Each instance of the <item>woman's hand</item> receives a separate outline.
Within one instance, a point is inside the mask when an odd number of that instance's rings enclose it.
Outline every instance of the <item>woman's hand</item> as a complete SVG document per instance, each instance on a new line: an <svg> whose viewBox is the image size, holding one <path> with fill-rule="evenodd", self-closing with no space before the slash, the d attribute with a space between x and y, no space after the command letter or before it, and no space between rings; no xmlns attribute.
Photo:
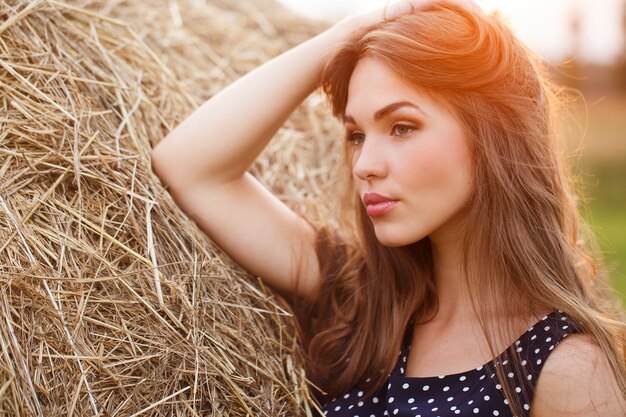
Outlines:
<svg viewBox="0 0 626 417"><path fill-rule="evenodd" d="M353 28L374 25L394 18L406 14L413 13L429 5L441 2L440 0L396 0L388 3L385 7L369 12L362 14L350 16L344 19L337 24ZM472 0L447 0L445 1L470 10L482 13L480 6Z"/></svg>

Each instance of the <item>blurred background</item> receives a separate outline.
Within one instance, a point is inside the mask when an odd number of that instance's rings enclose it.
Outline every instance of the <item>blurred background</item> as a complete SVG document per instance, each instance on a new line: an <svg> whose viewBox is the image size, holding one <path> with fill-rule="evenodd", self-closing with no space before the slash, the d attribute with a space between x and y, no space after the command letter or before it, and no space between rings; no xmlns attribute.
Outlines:
<svg viewBox="0 0 626 417"><path fill-rule="evenodd" d="M626 0L524 0L475 0L487 11L497 10L507 17L517 34L534 50L554 65L556 82L582 92L583 98L575 107L574 116L564 127L567 141L567 156L572 158L580 190L584 199L581 203L582 212L597 238L600 254L608 271L611 283L626 305ZM292 9L310 18L333 22L347 15L385 6L386 0L278 0Z"/></svg>

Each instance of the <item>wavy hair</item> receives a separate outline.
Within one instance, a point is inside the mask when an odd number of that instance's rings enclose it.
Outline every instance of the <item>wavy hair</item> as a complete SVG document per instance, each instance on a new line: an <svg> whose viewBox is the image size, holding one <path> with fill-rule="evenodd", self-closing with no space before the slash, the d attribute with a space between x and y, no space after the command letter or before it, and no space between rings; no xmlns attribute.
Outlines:
<svg viewBox="0 0 626 417"><path fill-rule="evenodd" d="M528 312L562 310L576 323L582 333L590 335L607 357L622 393L626 391L623 312L601 289L597 264L589 247L590 237L577 211L577 199L557 147L557 89L551 84L540 59L515 37L508 25L498 16L472 12L450 4L438 3L416 12L358 30L336 50L321 74L321 85L336 118L343 119L348 96L349 80L359 59L370 56L391 67L404 81L449 107L464 128L472 156L474 183L466 228L462 233L465 284L493 358L498 355L502 340L513 341L517 335L511 317ZM369 395L380 389L395 364L406 326L414 319L426 321L425 312L437 306L437 291L432 278L432 251L428 237L404 247L385 247L380 242L352 184L348 184L341 231L325 227L318 228L317 250L323 282L315 301L297 313L304 326L308 373L312 382L325 392L318 398L328 399L359 386ZM524 415L515 388L498 365L495 370L514 415ZM487 319L487 313L501 318L497 326ZM512 349L510 353L520 369L518 354ZM345 170L349 170L350 152L347 148ZM470 263L469 259L480 259L481 263Z"/></svg>

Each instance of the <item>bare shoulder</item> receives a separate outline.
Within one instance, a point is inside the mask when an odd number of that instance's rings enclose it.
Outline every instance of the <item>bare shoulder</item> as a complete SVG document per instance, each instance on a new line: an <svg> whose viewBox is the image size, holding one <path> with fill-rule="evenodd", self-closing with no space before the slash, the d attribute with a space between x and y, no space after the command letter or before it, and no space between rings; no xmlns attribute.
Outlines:
<svg viewBox="0 0 626 417"><path fill-rule="evenodd" d="M626 417L626 405L623 393L620 393L617 383L608 361L599 346L587 335L572 334L559 343L546 361L538 380L532 407L531 417L559 417L563 416L574 417Z"/></svg>

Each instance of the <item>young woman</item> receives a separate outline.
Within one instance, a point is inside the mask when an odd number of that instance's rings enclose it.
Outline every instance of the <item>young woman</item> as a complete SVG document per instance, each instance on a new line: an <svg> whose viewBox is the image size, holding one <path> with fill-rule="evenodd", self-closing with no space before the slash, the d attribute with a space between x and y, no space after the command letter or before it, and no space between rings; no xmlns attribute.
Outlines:
<svg viewBox="0 0 626 417"><path fill-rule="evenodd" d="M469 2L402 1L381 10L343 20L326 31L256 69L211 98L158 145L153 152L153 166L178 203L217 244L247 270L300 303L298 309L308 354L309 376L323 391L324 414L331 416L595 416L616 417L626 415L626 377L624 369L624 324L618 311L612 310L599 294L593 264L580 241L578 212L555 146L554 94L537 60L497 17L485 15ZM346 166L352 177L347 215L354 214L344 230L317 229L270 194L246 171L298 104L320 86L327 95L335 114L346 126Z"/></svg>

